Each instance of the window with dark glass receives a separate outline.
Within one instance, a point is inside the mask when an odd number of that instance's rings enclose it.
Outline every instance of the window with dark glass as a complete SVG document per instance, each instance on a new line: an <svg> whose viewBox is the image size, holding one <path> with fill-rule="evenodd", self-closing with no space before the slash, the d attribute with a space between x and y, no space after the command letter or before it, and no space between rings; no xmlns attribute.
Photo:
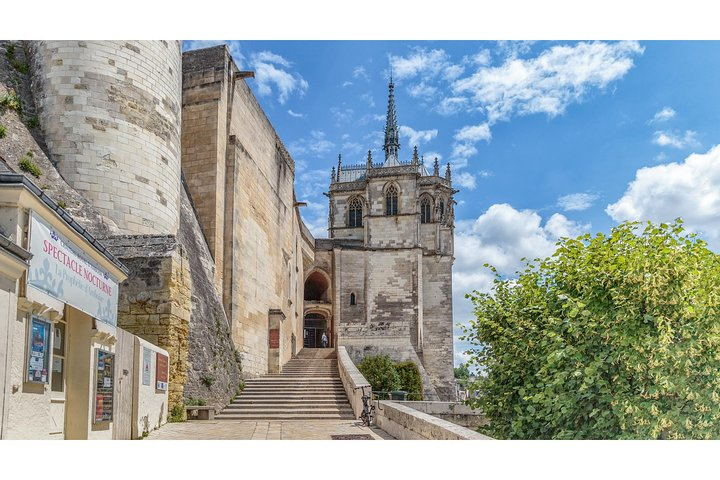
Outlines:
<svg viewBox="0 0 720 480"><path fill-rule="evenodd" d="M429 199L426 198L421 201L421 223L431 223L431 204Z"/></svg>
<svg viewBox="0 0 720 480"><path fill-rule="evenodd" d="M355 295L356 294L352 293L350 295L350 305L356 305L356 300Z"/></svg>
<svg viewBox="0 0 720 480"><path fill-rule="evenodd" d="M441 200L439 204L439 212L441 219L444 215L444 202Z"/></svg>
<svg viewBox="0 0 720 480"><path fill-rule="evenodd" d="M386 215L398 215L398 193L397 189L393 184L386 190Z"/></svg>
<svg viewBox="0 0 720 480"><path fill-rule="evenodd" d="M363 209L361 200L357 198L352 200L349 206L349 212L348 225L350 228L363 227L362 222Z"/></svg>

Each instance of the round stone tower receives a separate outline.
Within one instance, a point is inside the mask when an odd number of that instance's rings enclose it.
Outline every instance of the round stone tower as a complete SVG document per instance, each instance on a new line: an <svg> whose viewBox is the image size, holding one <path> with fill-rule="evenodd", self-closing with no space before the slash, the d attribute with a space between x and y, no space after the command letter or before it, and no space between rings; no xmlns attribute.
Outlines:
<svg viewBox="0 0 720 480"><path fill-rule="evenodd" d="M97 210L112 221L126 234L176 234L179 223L179 203L181 183L180 142L182 80L181 47L179 41L30 41L33 89L40 122L51 158L66 181L90 201Z"/></svg>

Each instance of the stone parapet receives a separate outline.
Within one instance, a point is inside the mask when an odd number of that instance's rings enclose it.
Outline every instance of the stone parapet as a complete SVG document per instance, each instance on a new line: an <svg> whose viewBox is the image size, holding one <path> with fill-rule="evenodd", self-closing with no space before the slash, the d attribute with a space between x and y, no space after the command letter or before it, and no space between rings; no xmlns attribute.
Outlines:
<svg viewBox="0 0 720 480"><path fill-rule="evenodd" d="M491 440L493 439L469 429L435 417L396 402L386 401L376 401L375 416L376 425L397 439L432 440Z"/></svg>
<svg viewBox="0 0 720 480"><path fill-rule="evenodd" d="M359 418L363 408L362 395L371 395L371 386L350 358L344 345L337 347L337 361L341 379L347 396L351 404L355 416Z"/></svg>

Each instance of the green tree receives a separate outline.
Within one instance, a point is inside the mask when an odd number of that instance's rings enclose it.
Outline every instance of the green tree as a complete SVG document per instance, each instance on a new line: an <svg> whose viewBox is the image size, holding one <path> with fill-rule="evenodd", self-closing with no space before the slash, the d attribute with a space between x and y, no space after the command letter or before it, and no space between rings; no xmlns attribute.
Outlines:
<svg viewBox="0 0 720 480"><path fill-rule="evenodd" d="M408 392L407 400L423 400L423 388L421 375L417 364L411 361L404 361L396 364L396 369L400 379L400 390Z"/></svg>
<svg viewBox="0 0 720 480"><path fill-rule="evenodd" d="M470 374L469 370L466 364L462 364L458 367L454 367L454 377L459 380L466 380L469 378Z"/></svg>
<svg viewBox="0 0 720 480"><path fill-rule="evenodd" d="M371 385L373 391L387 391L398 390L400 387L400 377L393 361L386 355L377 355L363 358L358 368L365 378Z"/></svg>
<svg viewBox="0 0 720 480"><path fill-rule="evenodd" d="M611 234L562 239L553 257L527 264L517 279L503 279L497 274L491 294L474 292L468 296L474 304L475 318L463 334L473 345L470 362L486 374L478 386L481 396L470 401L490 419L492 434L500 438L599 438L720 438L720 258L693 234L685 233L679 219L673 225L629 222L614 228Z"/></svg>

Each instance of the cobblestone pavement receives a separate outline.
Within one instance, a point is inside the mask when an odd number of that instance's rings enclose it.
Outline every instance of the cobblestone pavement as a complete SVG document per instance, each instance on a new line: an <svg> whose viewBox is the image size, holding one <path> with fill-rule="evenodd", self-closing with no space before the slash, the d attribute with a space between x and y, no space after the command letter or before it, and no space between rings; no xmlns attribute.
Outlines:
<svg viewBox="0 0 720 480"><path fill-rule="evenodd" d="M331 440L331 435L365 434L372 436L374 440L395 439L380 429L363 427L357 420L267 421L237 421L224 420L220 421L190 421L179 423L169 423L150 433L147 439L152 440Z"/></svg>

